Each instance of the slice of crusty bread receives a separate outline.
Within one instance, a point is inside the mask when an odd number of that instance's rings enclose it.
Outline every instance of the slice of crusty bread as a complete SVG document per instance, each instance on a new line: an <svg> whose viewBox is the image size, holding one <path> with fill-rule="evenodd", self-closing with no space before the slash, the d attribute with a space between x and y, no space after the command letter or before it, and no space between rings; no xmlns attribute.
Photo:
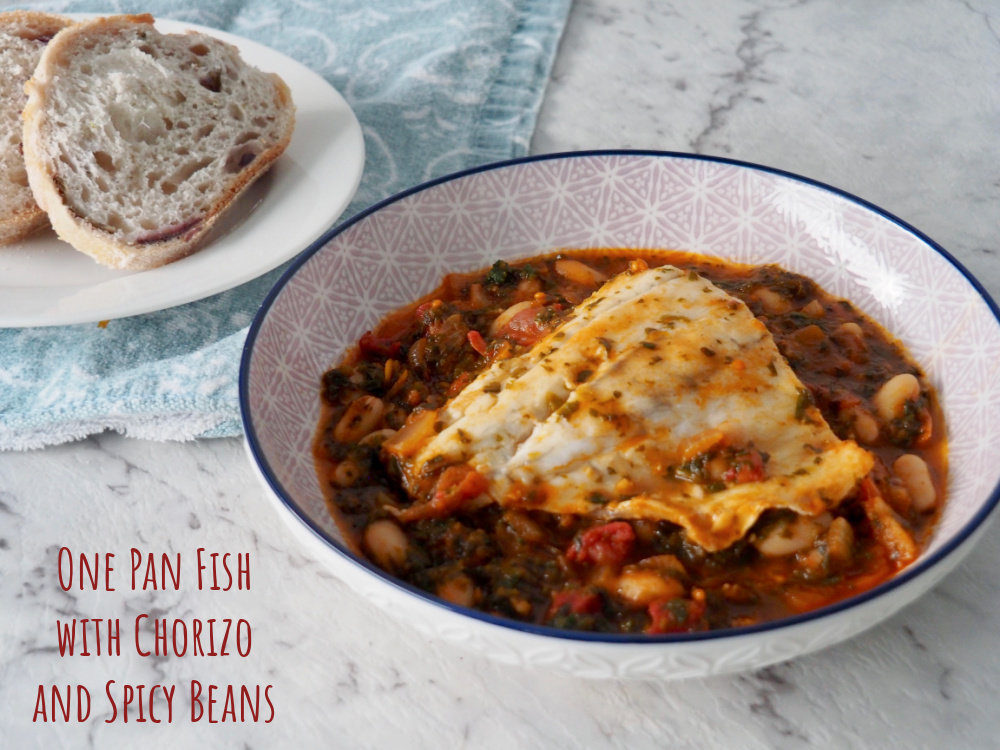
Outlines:
<svg viewBox="0 0 1000 750"><path fill-rule="evenodd" d="M18 240L47 224L46 214L38 206L29 187L21 150L22 130L21 112L25 102L24 84L31 76L47 42L63 28L72 23L70 19L45 13L26 11L0 12L0 245Z"/></svg>
<svg viewBox="0 0 1000 750"><path fill-rule="evenodd" d="M59 34L46 48L31 80L27 83L28 101L24 109L24 156L32 192L60 237L107 267L144 271L176 260L198 249L218 217L234 203L235 198L270 166L289 143L294 125L294 108L288 88L277 75L264 73L243 62L235 47L203 34L163 35L154 29L152 16L110 16L79 23Z"/></svg>

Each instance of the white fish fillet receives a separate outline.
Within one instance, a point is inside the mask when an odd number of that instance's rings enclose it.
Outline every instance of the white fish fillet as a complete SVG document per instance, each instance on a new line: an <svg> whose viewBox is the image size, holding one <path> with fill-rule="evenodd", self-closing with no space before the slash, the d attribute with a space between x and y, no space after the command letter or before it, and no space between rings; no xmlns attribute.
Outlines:
<svg viewBox="0 0 1000 750"><path fill-rule="evenodd" d="M495 363L435 414L436 430L419 447L397 454L407 484L414 487L438 466L467 463L486 478L493 502L560 513L672 521L685 528L690 540L713 552L742 538L765 509L788 508L805 515L817 515L840 503L872 468L874 458L852 441L839 441L816 408L803 399L804 387L779 352L770 334L743 303L695 274L666 266L614 277L575 309L574 316L523 355ZM693 454L726 444L752 447L767 456L763 479L712 486L680 479L677 471Z"/></svg>

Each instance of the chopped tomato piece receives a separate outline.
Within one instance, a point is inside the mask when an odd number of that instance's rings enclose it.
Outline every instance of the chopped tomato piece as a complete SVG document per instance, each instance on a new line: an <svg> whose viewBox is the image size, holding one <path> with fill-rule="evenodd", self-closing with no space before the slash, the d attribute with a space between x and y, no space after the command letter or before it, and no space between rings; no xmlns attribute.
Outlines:
<svg viewBox="0 0 1000 750"><path fill-rule="evenodd" d="M681 632L688 632L705 628L704 619L706 608L704 601L677 597L676 598L654 601L647 608L652 621L646 629L647 633L659 634Z"/></svg>
<svg viewBox="0 0 1000 750"><path fill-rule="evenodd" d="M603 603L600 595L596 591L580 588L575 588L558 592L553 597L549 613L550 618L562 610L569 614L595 614L601 611Z"/></svg>
<svg viewBox="0 0 1000 750"><path fill-rule="evenodd" d="M423 327L423 332L428 334L438 332L442 326L442 320L444 316L444 304L439 298L431 301L423 303L417 307L414 313L414 317Z"/></svg>
<svg viewBox="0 0 1000 750"><path fill-rule="evenodd" d="M540 307L529 307L515 314L498 333L497 335L522 345L530 345L535 343L545 336L549 331L549 327L539 319Z"/></svg>
<svg viewBox="0 0 1000 750"><path fill-rule="evenodd" d="M473 374L467 371L462 373L452 382L445 395L449 398L452 398L462 391L473 379Z"/></svg>
<svg viewBox="0 0 1000 750"><path fill-rule="evenodd" d="M505 340L495 339L489 343L486 358L487 366L491 366L496 361L506 359L511 356L511 342Z"/></svg>
<svg viewBox="0 0 1000 750"><path fill-rule="evenodd" d="M398 520L408 522L428 518L441 518L449 515L458 509L468 501L486 492L489 488L488 481L476 470L467 464L451 466L444 470L438 479L431 500L425 503L417 504L396 513Z"/></svg>
<svg viewBox="0 0 1000 750"><path fill-rule="evenodd" d="M742 483L763 481L766 477L763 454L753 448L736 453L729 468L721 475L724 482L731 483Z"/></svg>
<svg viewBox="0 0 1000 750"><path fill-rule="evenodd" d="M462 464L449 467L441 474L436 486L433 502L449 503L462 502L482 494L488 489L488 482L480 473L467 464Z"/></svg>
<svg viewBox="0 0 1000 750"><path fill-rule="evenodd" d="M470 330L467 335L467 339L474 350L481 355L487 355L487 343L481 334L475 330Z"/></svg>
<svg viewBox="0 0 1000 750"><path fill-rule="evenodd" d="M359 342L360 351L365 355L386 358L395 358L399 356L401 352L402 346L401 342L375 336L371 331L367 331L362 336Z"/></svg>
<svg viewBox="0 0 1000 750"><path fill-rule="evenodd" d="M615 521L600 526L592 527L576 538L566 552L566 556L569 561L579 563L590 563L600 565L621 565L631 551L636 537L631 525L624 521Z"/></svg>
<svg viewBox="0 0 1000 750"><path fill-rule="evenodd" d="M880 497L881 495L873 479L871 473L860 480L858 488L858 498L862 504L866 504L871 503L876 496Z"/></svg>

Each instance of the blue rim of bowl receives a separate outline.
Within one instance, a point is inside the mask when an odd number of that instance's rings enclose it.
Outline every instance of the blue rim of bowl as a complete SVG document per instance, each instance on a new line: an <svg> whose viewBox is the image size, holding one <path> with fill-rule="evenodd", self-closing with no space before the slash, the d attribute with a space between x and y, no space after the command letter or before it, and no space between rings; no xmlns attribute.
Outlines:
<svg viewBox="0 0 1000 750"><path fill-rule="evenodd" d="M619 156L661 158L709 162L759 171L789 179L829 192L858 205L890 221L929 246L954 266L983 299L1000 326L1000 309L980 282L949 252L911 225L868 201L821 182L779 169L728 158L668 151L612 149L564 152L524 157L481 165L427 181L376 203L341 224L332 227L296 258L268 293L250 326L241 357L239 380L239 404L245 439L261 474L274 494L291 514L347 561L374 575L385 583L448 611L492 625L542 637L598 643L649 644L686 643L750 636L804 624L858 607L905 585L927 572L954 552L985 522L1000 501L1000 482L996 485L987 500L975 515L951 540L929 557L912 565L882 584L844 600L804 613L745 627L666 635L602 633L567 630L509 619L450 603L392 576L330 537L296 505L272 470L262 451L248 408L248 373L256 338L271 306L300 268L335 237L384 207L436 186L473 175L529 163L578 158Z"/></svg>

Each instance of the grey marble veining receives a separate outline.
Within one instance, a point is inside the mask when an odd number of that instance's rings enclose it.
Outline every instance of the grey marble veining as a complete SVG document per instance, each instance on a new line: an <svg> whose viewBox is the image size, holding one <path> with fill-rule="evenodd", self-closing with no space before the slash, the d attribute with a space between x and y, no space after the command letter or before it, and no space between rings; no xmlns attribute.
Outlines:
<svg viewBox="0 0 1000 750"><path fill-rule="evenodd" d="M853 193L911 223L959 257L989 288L1000 289L995 209L1000 192L1000 156L995 125L1000 101L1000 6L994 2L938 2L876 3L809 0L802 2L583 2L575 5L532 146L536 152L618 147L694 152L737 159L788 170Z"/></svg>
<svg viewBox="0 0 1000 750"><path fill-rule="evenodd" d="M595 748L988 748L1000 745L995 696L1000 677L1000 545L993 530L960 567L927 596L874 630L829 650L753 673L665 684L586 682L507 667L423 638L352 593L296 547L259 488L238 440L161 444L104 436L44 451L0 455L0 748L344 747ZM911 223L948 249L996 295L1000 294L997 219L1000 214L1000 4L979 1L919 0L903 3L826 0L720 0L714 3L577 0L566 32L532 146L533 152L626 147L714 154L792 171L854 193ZM244 618L253 629L249 657L139 657L131 645L133 619L142 612L158 618ZM219 684L271 685L276 718L270 723L191 724L184 689L192 679ZM103 723L111 714L103 686L177 684L173 724ZM74 617L120 617L122 656L59 657L54 622ZM56 565L59 549L116 554L116 592L61 590ZM197 548L251 555L251 591L200 592L192 581ZM87 723L31 723L39 683L87 684L94 698ZM131 591L127 583L129 549L182 555L181 590ZM165 716L166 703L156 700L157 716Z"/></svg>

